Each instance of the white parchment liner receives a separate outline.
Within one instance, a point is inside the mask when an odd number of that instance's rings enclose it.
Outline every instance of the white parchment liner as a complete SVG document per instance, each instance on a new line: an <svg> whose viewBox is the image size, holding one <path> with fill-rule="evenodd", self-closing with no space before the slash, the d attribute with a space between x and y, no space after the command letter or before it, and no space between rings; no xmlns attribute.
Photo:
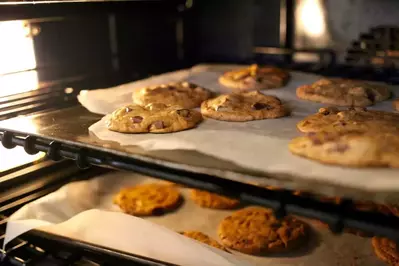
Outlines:
<svg viewBox="0 0 399 266"><path fill-rule="evenodd" d="M11 216L7 224L5 245L19 235L34 228L48 232L99 245L179 265L190 265L197 266L210 265L215 266L224 265L228 266L237 265L245 266L250 264L230 254L192 240L181 235L165 227L155 219L144 219L121 213L117 207L113 205L112 198L121 188L128 184L132 185L152 181L142 176L121 172L108 174L88 181L73 182L42 198L26 205Z"/></svg>
<svg viewBox="0 0 399 266"><path fill-rule="evenodd" d="M274 175L289 176L293 180L292 187L296 186L294 181L305 183L312 181L333 184L339 186L359 189L370 192L395 192L399 190L399 169L367 168L350 168L320 164L320 163L295 156L290 153L287 147L290 139L301 134L296 128L296 123L308 115L317 112L318 108L326 105L301 100L296 97L295 90L298 86L311 83L320 78L319 76L304 73L292 72L290 82L283 88L262 91L265 93L277 96L292 110L291 116L282 118L247 122L227 122L207 119L195 129L169 134L125 134L113 132L106 129L105 124L106 116L88 129L102 140L115 141L123 145L136 145L148 150L194 150L204 154L225 160L247 169ZM200 65L191 69L166 74L108 89L85 91L79 95L79 101L90 111L102 114L106 114L123 105L131 102L131 94L134 89L147 85L180 80L188 80L216 92L228 92L229 90L218 84L218 77L225 71L238 66L214 65ZM375 109L392 111L392 100L379 103L369 109ZM376 198L374 200L383 201L386 199ZM393 88L394 93L397 88Z"/></svg>

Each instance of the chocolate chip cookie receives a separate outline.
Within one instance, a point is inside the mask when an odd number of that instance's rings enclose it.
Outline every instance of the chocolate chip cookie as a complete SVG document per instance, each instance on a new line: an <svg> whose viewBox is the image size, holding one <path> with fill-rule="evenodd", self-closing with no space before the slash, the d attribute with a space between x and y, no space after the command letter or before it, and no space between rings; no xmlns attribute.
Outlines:
<svg viewBox="0 0 399 266"><path fill-rule="evenodd" d="M371 132L367 133L361 132L319 132L315 133L311 132L304 136L293 139L289 145L289 149L293 154L301 156L324 163L354 167L386 167L399 168L399 135L396 133L381 133Z"/></svg>
<svg viewBox="0 0 399 266"><path fill-rule="evenodd" d="M296 93L298 98L311 101L335 105L342 106L367 106L375 104L377 102L383 101L389 98L391 94L389 89L386 85L375 84L363 81L343 79L322 79L312 84L298 87Z"/></svg>
<svg viewBox="0 0 399 266"><path fill-rule="evenodd" d="M289 72L286 71L279 68L268 66L259 66L255 64L249 67L241 69L230 71L223 74L219 79L220 84L229 88L240 91L258 90L267 89L277 88L282 87L286 84L289 78Z"/></svg>
<svg viewBox="0 0 399 266"><path fill-rule="evenodd" d="M114 198L114 204L118 205L124 212L133 215L140 216L159 215L177 208L181 202L181 196L178 190L172 186L168 185L154 184L144 184L122 189Z"/></svg>
<svg viewBox="0 0 399 266"><path fill-rule="evenodd" d="M214 193L210 193L210 192L193 189L191 191L191 199L197 204L202 207L216 209L232 209L238 206L240 202L238 200L219 195Z"/></svg>
<svg viewBox="0 0 399 266"><path fill-rule="evenodd" d="M222 250L225 251L227 251L223 245L222 245L218 242L207 235L201 232L195 231L185 231L180 233L185 236L190 238L208 245Z"/></svg>
<svg viewBox="0 0 399 266"><path fill-rule="evenodd" d="M202 121L202 117L200 113L194 110L186 109L176 106L169 107L163 104L150 104L144 107L137 105L129 105L118 109L112 113L109 119L106 123L108 130L124 133L165 133L181 131L192 128Z"/></svg>
<svg viewBox="0 0 399 266"><path fill-rule="evenodd" d="M134 91L132 97L134 103L143 106L150 104L156 103L160 103L164 104L168 106L172 106L176 105L188 109L199 107L202 102L207 99L211 96L211 92L206 89L189 82L176 82L178 83L161 84L159 85L141 88Z"/></svg>
<svg viewBox="0 0 399 266"><path fill-rule="evenodd" d="M258 91L253 91L249 92L245 92L221 95L215 98L204 101L201 106L201 112L204 116L219 120L238 122L256 120L277 118L279 117L286 116L288 112L279 99L273 96L268 96L263 94Z"/></svg>
<svg viewBox="0 0 399 266"><path fill-rule="evenodd" d="M387 238L377 237L373 237L372 240L372 245L376 256L389 265L395 266L399 266L399 252L398 247L396 242L388 239Z"/></svg>
<svg viewBox="0 0 399 266"><path fill-rule="evenodd" d="M293 217L286 217L280 220L276 219L271 210L259 207L249 207L238 211L225 218L219 225L218 230L218 234L223 244L227 247L244 253L251 254L278 253L288 251L296 248L305 243L308 237L308 226L303 222Z"/></svg>
<svg viewBox="0 0 399 266"><path fill-rule="evenodd" d="M349 131L368 132L377 131L375 132L387 131L385 132L399 131L399 113L372 110L368 110L363 107L357 107L346 109L339 109L335 107L327 107L325 108L320 108L318 113L309 116L297 123L297 127L300 131L305 132L334 131L345 132Z"/></svg>

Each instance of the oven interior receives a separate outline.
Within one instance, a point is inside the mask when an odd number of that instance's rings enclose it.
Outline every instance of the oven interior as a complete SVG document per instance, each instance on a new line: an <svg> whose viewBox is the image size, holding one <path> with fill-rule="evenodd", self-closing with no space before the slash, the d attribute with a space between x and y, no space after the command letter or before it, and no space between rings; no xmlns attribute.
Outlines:
<svg viewBox="0 0 399 266"><path fill-rule="evenodd" d="M272 64L285 68L324 75L379 81L395 84L399 82L397 67L399 55L399 19L396 15L399 8L397 1L357 1L285 0L217 1L207 0L135 1L98 1L0 2L0 121L22 115L38 114L78 105L76 97L80 90L103 88L207 62ZM88 167L91 163L75 163L70 160L49 160L42 152L32 156L28 145L10 150L0 147L0 245L2 246L8 216L25 204L51 192L71 181L86 179L112 170L96 166ZM0 262L5 265L168 265L163 263L83 243L32 233L9 244L5 250L0 249ZM3 145L7 147L6 134L2 134Z"/></svg>

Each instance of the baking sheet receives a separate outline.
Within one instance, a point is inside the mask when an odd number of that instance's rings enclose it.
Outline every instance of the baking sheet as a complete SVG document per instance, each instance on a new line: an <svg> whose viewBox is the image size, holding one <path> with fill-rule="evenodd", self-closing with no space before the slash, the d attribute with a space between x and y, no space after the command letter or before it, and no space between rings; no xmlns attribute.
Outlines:
<svg viewBox="0 0 399 266"><path fill-rule="evenodd" d="M306 116L316 112L323 104L301 100L296 97L295 91L298 86L316 81L320 76L305 73L291 72L292 78L286 87L264 91L265 93L279 97L292 111L291 116L282 118L247 122L227 122L207 119L195 129L169 134L124 134L110 131L106 129L105 123L107 116L89 128L92 133L101 140L114 141L127 146L137 146L149 151L172 150L190 150L199 152L206 155L226 160L244 168L265 173L271 175L277 179L284 179L288 177L292 182L290 187L298 187L301 182L311 187L310 183L315 182L333 184L340 187L346 187L373 192L397 192L399 188L399 169L367 168L359 169L325 165L293 155L289 152L287 147L290 139L300 134L296 128L296 123ZM80 102L91 111L104 114L130 102L132 91L147 84L163 83L185 79L216 92L228 92L226 88L218 84L218 77L225 71L239 66L226 65L200 65L189 70L166 74L135 83L136 82L106 90L83 92L79 98ZM399 196L393 194L387 195L375 194L374 200L382 202L398 202ZM386 101L369 108L392 111L392 101Z"/></svg>
<svg viewBox="0 0 399 266"><path fill-rule="evenodd" d="M247 255L238 252L232 251L232 256L224 252L220 252L174 233L173 231L198 230L218 239L216 232L219 222L233 211L214 210L199 207L190 200L188 188L179 188L185 200L183 204L177 211L157 217L150 217L142 219L120 213L119 208L112 204L112 198L122 187L149 182L163 182L135 174L122 172L114 172L90 180L71 183L55 192L25 206L10 217L7 227L6 241L29 229L38 227L42 230L85 241L155 258L182 265L266 265L270 266L305 265L332 266L342 265L359 266L380 266L385 265L374 256L371 246L370 239L358 237L350 234L334 235L326 229L308 221L312 228L311 240L299 250L282 255L271 255L262 257Z"/></svg>

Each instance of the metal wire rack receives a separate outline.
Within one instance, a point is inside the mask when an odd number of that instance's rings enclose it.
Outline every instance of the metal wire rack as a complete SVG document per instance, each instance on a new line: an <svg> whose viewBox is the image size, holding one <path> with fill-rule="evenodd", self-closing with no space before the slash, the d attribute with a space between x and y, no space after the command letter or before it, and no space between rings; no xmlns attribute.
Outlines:
<svg viewBox="0 0 399 266"><path fill-rule="evenodd" d="M178 183L188 186L240 199L244 202L271 208L275 211L276 216L281 217L287 214L292 214L320 220L328 224L334 233L340 233L346 227L357 229L377 235L390 237L392 239L399 239L399 231L396 226L399 222L399 218L378 213L360 211L355 209L351 200L344 200L339 204L320 202L313 198L295 195L286 190L269 190L257 186L219 178L204 174L195 173L154 164L131 158L74 146L64 143L28 136L21 136L9 131L2 131L0 135L1 144L8 149L17 146L23 146L27 153L31 154L41 151L46 152L48 157L53 160L58 161L64 158L74 160L79 168L86 169L93 165L100 165L117 169L135 172Z"/></svg>

